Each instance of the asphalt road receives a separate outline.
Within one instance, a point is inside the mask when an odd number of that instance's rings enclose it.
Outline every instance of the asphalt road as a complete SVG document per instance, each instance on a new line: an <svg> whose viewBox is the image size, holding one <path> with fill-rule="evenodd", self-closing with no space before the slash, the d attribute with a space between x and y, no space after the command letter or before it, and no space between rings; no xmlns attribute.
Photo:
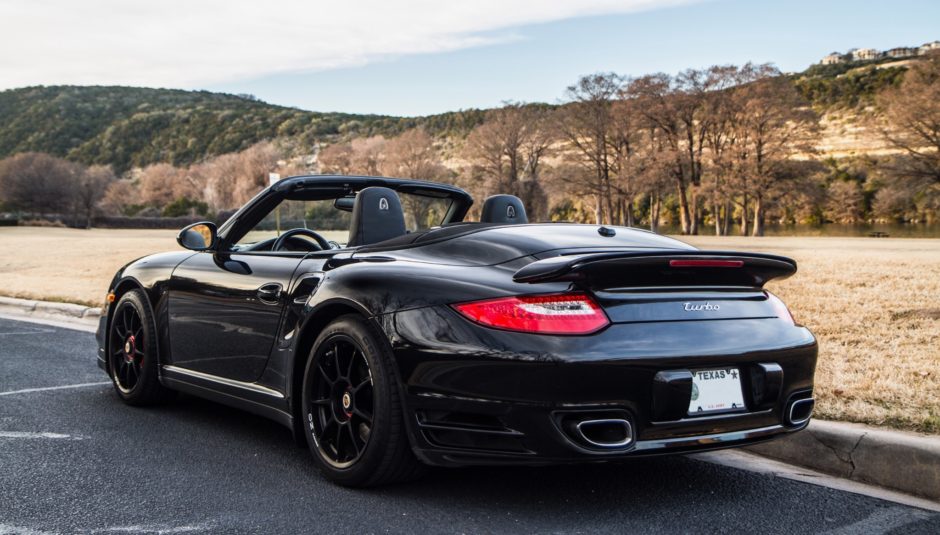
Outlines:
<svg viewBox="0 0 940 535"><path fill-rule="evenodd" d="M627 464L509 469L486 468L435 470L419 482L367 491L349 490L331 485L319 476L307 452L295 446L288 431L273 422L189 396L161 408L141 409L124 406L111 389L95 362L95 344L90 333L0 318L0 534L91 533L413 533L713 533L940 533L940 515L856 494L679 457L648 459Z"/></svg>

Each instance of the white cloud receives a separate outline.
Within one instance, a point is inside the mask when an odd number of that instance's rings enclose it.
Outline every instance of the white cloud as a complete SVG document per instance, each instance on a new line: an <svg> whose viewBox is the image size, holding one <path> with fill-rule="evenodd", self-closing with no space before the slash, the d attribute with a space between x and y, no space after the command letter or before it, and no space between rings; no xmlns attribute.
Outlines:
<svg viewBox="0 0 940 535"><path fill-rule="evenodd" d="M0 5L0 89L39 84L115 84L169 87L190 87L290 72L314 71L361 65L400 55L443 52L518 39L511 29L522 25L555 21L574 17L640 11L684 3L692 0L355 0L340 1L242 0L1 0Z"/></svg>

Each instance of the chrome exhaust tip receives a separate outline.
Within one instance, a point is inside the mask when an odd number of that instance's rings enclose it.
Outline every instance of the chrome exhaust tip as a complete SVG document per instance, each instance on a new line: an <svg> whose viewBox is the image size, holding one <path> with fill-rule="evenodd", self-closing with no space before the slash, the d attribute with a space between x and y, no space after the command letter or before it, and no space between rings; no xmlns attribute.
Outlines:
<svg viewBox="0 0 940 535"><path fill-rule="evenodd" d="M787 423L792 426L798 426L804 424L811 418L815 403L813 398L808 398L806 399L799 399L791 402L787 414Z"/></svg>
<svg viewBox="0 0 940 535"><path fill-rule="evenodd" d="M581 421L575 424L575 430L579 438L588 444L601 448L622 448L632 444L634 437L632 424L628 420L617 418L610 419L593 419Z"/></svg>

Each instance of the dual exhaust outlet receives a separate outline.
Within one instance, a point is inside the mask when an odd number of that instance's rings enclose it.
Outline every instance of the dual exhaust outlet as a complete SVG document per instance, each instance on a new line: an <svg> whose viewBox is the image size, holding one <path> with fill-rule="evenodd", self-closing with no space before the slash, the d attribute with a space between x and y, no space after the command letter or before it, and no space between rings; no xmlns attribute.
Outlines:
<svg viewBox="0 0 940 535"><path fill-rule="evenodd" d="M569 422L568 429L569 434L578 442L589 447L605 449L618 449L630 446L634 440L634 431L633 426L629 420L621 418L600 418L598 419L588 419Z"/></svg>
<svg viewBox="0 0 940 535"><path fill-rule="evenodd" d="M569 437L582 446L599 449L623 449L632 445L635 439L634 427L629 419L614 417L602 417L592 415L584 419L573 418L574 414L569 414L562 425ZM810 398L790 400L785 415L786 423L791 426L801 426L811 418L814 407L814 399Z"/></svg>

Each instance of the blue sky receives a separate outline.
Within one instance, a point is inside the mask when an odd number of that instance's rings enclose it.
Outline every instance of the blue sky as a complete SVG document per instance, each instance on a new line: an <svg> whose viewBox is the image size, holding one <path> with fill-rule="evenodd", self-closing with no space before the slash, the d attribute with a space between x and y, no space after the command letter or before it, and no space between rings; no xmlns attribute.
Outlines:
<svg viewBox="0 0 940 535"><path fill-rule="evenodd" d="M605 70L635 76L658 71L673 73L685 68L744 62L773 62L786 71L801 71L827 53L857 47L888 48L940 40L940 0L849 1L833 0L474 0L465 3L428 0L9 0L0 1L0 90L33 85L119 85L197 89L253 94L268 102L319 111L419 115L477 107L494 107L507 100L556 102L563 98L565 88L582 75Z"/></svg>
<svg viewBox="0 0 940 535"><path fill-rule="evenodd" d="M497 106L504 100L555 102L563 98L564 88L583 74L605 70L634 75L727 63L772 62L785 71L800 71L831 51L843 51L855 46L883 49L940 39L940 1L901 0L889 2L713 0L701 3L628 14L587 17L511 28L518 40L443 53L407 55L358 67L303 74L281 74L252 80L210 85L208 89L238 93L251 93L268 102L314 110L403 115L421 115L468 108Z"/></svg>

